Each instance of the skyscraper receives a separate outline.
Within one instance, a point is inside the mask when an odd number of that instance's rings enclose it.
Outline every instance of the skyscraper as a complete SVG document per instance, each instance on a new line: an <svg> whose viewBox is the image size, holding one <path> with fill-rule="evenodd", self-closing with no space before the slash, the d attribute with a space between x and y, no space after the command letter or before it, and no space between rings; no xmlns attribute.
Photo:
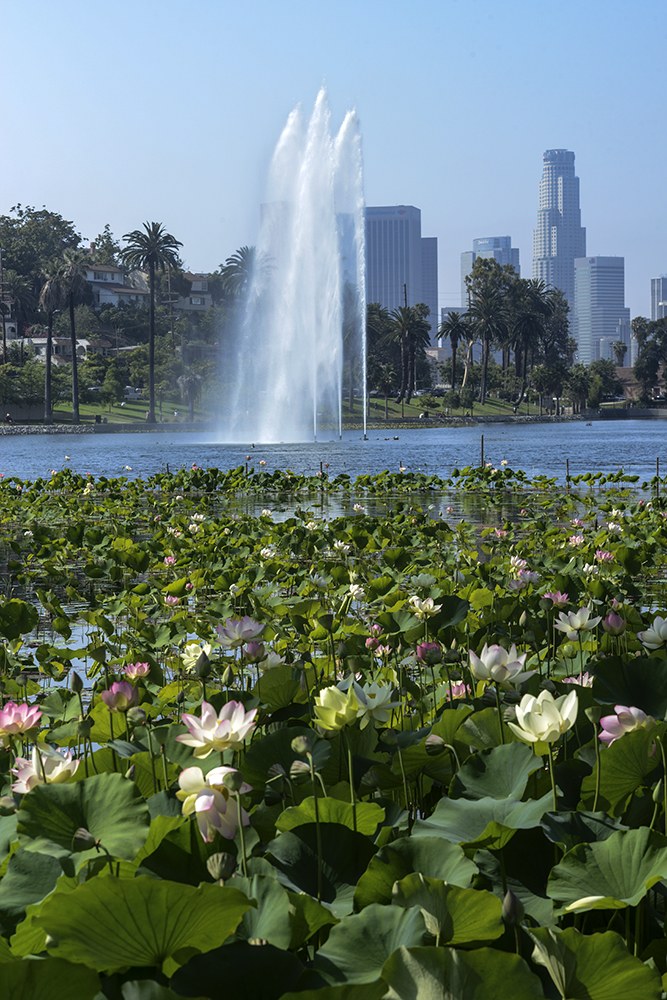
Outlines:
<svg viewBox="0 0 667 1000"><path fill-rule="evenodd" d="M651 279L651 312L650 319L654 321L667 318L667 274Z"/></svg>
<svg viewBox="0 0 667 1000"><path fill-rule="evenodd" d="M434 344L438 323L437 237L421 238L421 211L414 206L395 206L365 207L366 303L378 302L391 311L406 304L413 305L422 302L430 307L431 339Z"/></svg>
<svg viewBox="0 0 667 1000"><path fill-rule="evenodd" d="M519 248L512 248L510 236L473 239L473 251L461 253L461 307L467 309L468 305L467 288L465 280L467 275L471 273L475 261L478 257L495 260L502 266L511 265L520 277Z"/></svg>
<svg viewBox="0 0 667 1000"><path fill-rule="evenodd" d="M533 232L533 278L544 280L548 286L558 288L563 292L571 308L574 304L574 262L576 258L583 258L586 253L586 230L581 225L581 216L579 202L579 178L574 175L574 152L562 149L546 150L543 156L543 173L539 187L539 202L537 227Z"/></svg>
<svg viewBox="0 0 667 1000"><path fill-rule="evenodd" d="M578 345L578 360L586 365L600 357L609 357L611 344L621 339L629 349L625 356L630 364L631 335L630 311L624 304L624 257L601 257L579 258L574 261L575 279L574 314L573 332Z"/></svg>

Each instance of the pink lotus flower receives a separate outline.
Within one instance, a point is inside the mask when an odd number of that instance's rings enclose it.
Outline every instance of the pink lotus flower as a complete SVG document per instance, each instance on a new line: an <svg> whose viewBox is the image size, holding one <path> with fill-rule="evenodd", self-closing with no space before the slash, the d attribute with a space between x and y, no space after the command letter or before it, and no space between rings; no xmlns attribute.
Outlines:
<svg viewBox="0 0 667 1000"><path fill-rule="evenodd" d="M461 699L470 696L471 692L469 685L467 685L462 681L458 682L453 682L451 686L451 699L449 689L446 690L445 697L446 701Z"/></svg>
<svg viewBox="0 0 667 1000"><path fill-rule="evenodd" d="M564 678L563 679L562 683L573 684L584 687L593 687L594 675L590 674L586 671L585 672L581 672L577 675Z"/></svg>
<svg viewBox="0 0 667 1000"><path fill-rule="evenodd" d="M138 662L125 665L124 671L127 678L131 681L137 680L141 677L148 675L150 671L150 667L148 663L142 663Z"/></svg>
<svg viewBox="0 0 667 1000"><path fill-rule="evenodd" d="M224 783L225 774L235 773L235 768L222 766L209 771L205 779L201 768L194 766L183 770L179 776L180 790L175 794L183 803L182 809L184 817L195 813L200 832L204 841L210 844L214 839L216 832L220 832L227 839L234 839L239 822L237 800ZM241 808L241 821L244 827L251 823L246 811ZM240 794L247 794L253 787L243 781L239 790Z"/></svg>
<svg viewBox="0 0 667 1000"><path fill-rule="evenodd" d="M26 734L37 727L42 715L41 710L36 706L32 706L26 703L20 705L10 701L5 704L4 708L0 709L0 745L7 746L9 737Z"/></svg>
<svg viewBox="0 0 667 1000"><path fill-rule="evenodd" d="M602 622L602 626L605 631L611 635L616 636L620 635L626 630L626 621L614 612L612 610Z"/></svg>
<svg viewBox="0 0 667 1000"><path fill-rule="evenodd" d="M174 562L176 561L174 556L166 556L164 559L164 564L167 566L172 566L176 563Z"/></svg>
<svg viewBox="0 0 667 1000"><path fill-rule="evenodd" d="M177 596L171 595L167 595L165 598L165 603L169 608L173 608L177 606L179 600Z"/></svg>
<svg viewBox="0 0 667 1000"><path fill-rule="evenodd" d="M496 537L499 538L503 538L507 537L508 532L507 531L503 529L495 528L494 531Z"/></svg>
<svg viewBox="0 0 667 1000"><path fill-rule="evenodd" d="M42 744L33 748L31 761L21 758L16 758L15 765L11 772L17 779L12 785L12 791L22 794L26 794L38 784L51 783L62 783L75 773L79 765L80 760L72 760L72 750L58 750Z"/></svg>
<svg viewBox="0 0 667 1000"><path fill-rule="evenodd" d="M236 648L257 637L263 632L265 625L256 622L248 616L244 616L241 620L227 619L224 626L218 625L216 629L222 646L226 648Z"/></svg>
<svg viewBox="0 0 667 1000"><path fill-rule="evenodd" d="M578 535L573 535L568 538L568 543L572 546L581 546L584 542L584 536L580 534L576 534Z"/></svg>
<svg viewBox="0 0 667 1000"><path fill-rule="evenodd" d="M366 638L365 643L366 648L372 651L376 651L380 644L378 638L374 636Z"/></svg>
<svg viewBox="0 0 667 1000"><path fill-rule="evenodd" d="M439 663L443 660L442 650L439 644L435 642L425 642L416 646L416 656L418 661L431 665Z"/></svg>
<svg viewBox="0 0 667 1000"><path fill-rule="evenodd" d="M242 748L245 739L254 726L257 708L246 713L243 703L231 701L224 705L217 716L212 705L203 700L201 708L201 716L198 717L183 713L182 720L189 730L188 734L178 735L176 740L188 746L195 747L194 756L203 759L215 750L220 752L229 749L237 750Z"/></svg>
<svg viewBox="0 0 667 1000"><path fill-rule="evenodd" d="M544 593L543 597L552 601L552 606L559 608L564 608L569 601L569 595L565 592L555 591L557 592L548 592Z"/></svg>
<svg viewBox="0 0 667 1000"><path fill-rule="evenodd" d="M123 713L127 712L129 708L138 704L138 689L127 681L119 681L113 683L109 689L101 693L102 700L110 711L114 713Z"/></svg>
<svg viewBox="0 0 667 1000"><path fill-rule="evenodd" d="M584 521L580 519L576 518L575 518L571 520L571 522L572 526L577 528L584 527Z"/></svg>
<svg viewBox="0 0 667 1000"><path fill-rule="evenodd" d="M244 652L247 663L255 663L259 662L265 658L266 652L264 644L260 642L252 641L246 644Z"/></svg>
<svg viewBox="0 0 667 1000"><path fill-rule="evenodd" d="M636 707L628 707L616 704L615 709L616 714L601 718L600 723L603 731L599 734L599 739L608 746L628 732L643 728L650 729L655 726L655 721L651 716L647 716L642 710Z"/></svg>
<svg viewBox="0 0 667 1000"><path fill-rule="evenodd" d="M615 557L611 552L603 550L596 550L595 555L596 561L604 563L609 563L613 561Z"/></svg>

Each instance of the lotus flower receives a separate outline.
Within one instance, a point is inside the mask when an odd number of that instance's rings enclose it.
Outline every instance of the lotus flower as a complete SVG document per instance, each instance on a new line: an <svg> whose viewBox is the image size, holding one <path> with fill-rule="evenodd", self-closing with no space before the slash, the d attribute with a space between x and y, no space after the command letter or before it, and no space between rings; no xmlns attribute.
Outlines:
<svg viewBox="0 0 667 1000"><path fill-rule="evenodd" d="M317 724L324 730L339 730L356 719L359 707L359 703L353 687L350 687L346 694L337 687L330 686L323 689L315 698L314 709Z"/></svg>
<svg viewBox="0 0 667 1000"><path fill-rule="evenodd" d="M479 657L470 649L469 654L471 671L478 680L502 683L524 679L532 674L524 674L523 671L527 654L518 654L514 643L508 651L498 645L489 646L485 644Z"/></svg>
<svg viewBox="0 0 667 1000"><path fill-rule="evenodd" d="M441 609L441 605L435 605L432 598L421 599L415 595L409 598L409 603L413 613L418 619L423 620L437 614Z"/></svg>
<svg viewBox="0 0 667 1000"><path fill-rule="evenodd" d="M227 749L237 750L242 748L243 742L255 724L256 708L246 713L243 703L231 701L224 705L217 716L213 707L204 700L201 707L201 716L198 717L183 713L182 720L189 730L188 734L178 735L176 740L194 748L194 757L204 759L213 751L223 751Z"/></svg>
<svg viewBox="0 0 667 1000"><path fill-rule="evenodd" d="M559 617L559 621L554 623L555 628L565 633L571 642L583 637L581 633L592 630L601 620L600 616L590 619L590 608L586 607L582 607L577 611L568 613L560 612Z"/></svg>
<svg viewBox="0 0 667 1000"><path fill-rule="evenodd" d="M108 690L102 692L101 696L109 711L116 713L125 713L131 707L138 704L138 689L127 681L120 681L114 682Z"/></svg>
<svg viewBox="0 0 667 1000"><path fill-rule="evenodd" d="M196 642L192 641L185 644L181 654L181 658L184 668L189 671L194 670L197 662L202 653L205 653L209 659L212 651L212 646L209 642L201 645Z"/></svg>
<svg viewBox="0 0 667 1000"><path fill-rule="evenodd" d="M75 773L81 761L72 759L72 750L56 750L44 744L34 745L31 761L21 758L16 758L15 767L11 770L17 779L12 785L12 791L25 794L37 785L47 783L61 783L65 781Z"/></svg>
<svg viewBox="0 0 667 1000"><path fill-rule="evenodd" d="M224 782L225 774L236 773L234 768L224 766L212 769L204 778L202 770L196 766L182 770L179 776L180 789L176 794L177 798L183 802L182 810L185 817L195 813L200 832L205 843L212 842L217 831L228 839L234 839L239 820L237 801ZM248 826L250 822L246 811L241 808L241 819L243 826ZM252 790L252 786L244 782L240 785L239 793L244 794Z"/></svg>
<svg viewBox="0 0 667 1000"><path fill-rule="evenodd" d="M24 703L19 705L10 701L0 710L0 742L3 746L7 746L9 737L25 734L38 726L42 713L38 707Z"/></svg>
<svg viewBox="0 0 667 1000"><path fill-rule="evenodd" d="M244 616L241 620L227 619L224 626L218 625L216 630L224 648L236 648L257 637L264 631L264 625L256 622L248 616Z"/></svg>
<svg viewBox="0 0 667 1000"><path fill-rule="evenodd" d="M563 608L567 605L569 599L569 595L565 592L555 591L557 592L545 592L543 597L552 601L552 607Z"/></svg>
<svg viewBox="0 0 667 1000"><path fill-rule="evenodd" d="M392 701L392 688L388 685L382 685L375 682L369 682L364 685L357 694L359 705L357 716L360 720L360 728L364 729L372 719L383 725L390 720L391 711L401 706L399 701Z"/></svg>
<svg viewBox="0 0 667 1000"><path fill-rule="evenodd" d="M647 649L658 649L665 645L667 641L667 619L660 616L656 616L650 628L641 632L637 632L637 637Z"/></svg>
<svg viewBox="0 0 667 1000"><path fill-rule="evenodd" d="M140 677L148 675L150 671L150 667L148 663L142 663L138 662L125 665L124 671L127 678L131 681L138 680Z"/></svg>
<svg viewBox="0 0 667 1000"><path fill-rule="evenodd" d="M624 632L626 627L626 621L614 612L612 610L602 622L602 626L605 631L611 635L618 636Z"/></svg>
<svg viewBox="0 0 667 1000"><path fill-rule="evenodd" d="M443 658L442 650L440 644L435 642L424 642L416 646L416 656L418 661L431 665L439 664Z"/></svg>
<svg viewBox="0 0 667 1000"><path fill-rule="evenodd" d="M516 709L516 723L510 722L506 723L521 740L532 743L541 742L551 743L557 740L575 724L578 710L578 699L577 692L573 690L568 694L554 699L550 691L542 690L537 698L531 695L524 695Z"/></svg>
<svg viewBox="0 0 667 1000"><path fill-rule="evenodd" d="M616 714L600 718L600 724L603 730L599 735L599 739L608 746L628 732L643 728L650 729L655 725L655 720L638 708L615 705Z"/></svg>

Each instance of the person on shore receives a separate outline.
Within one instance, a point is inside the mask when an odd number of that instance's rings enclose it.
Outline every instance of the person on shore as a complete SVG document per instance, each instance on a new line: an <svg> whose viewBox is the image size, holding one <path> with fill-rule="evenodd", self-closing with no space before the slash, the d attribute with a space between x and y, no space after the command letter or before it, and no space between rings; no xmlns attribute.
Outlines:
<svg viewBox="0 0 667 1000"><path fill-rule="evenodd" d="M12 426L14 425L14 421L9 413L7 413L5 417L5 423Z"/></svg>

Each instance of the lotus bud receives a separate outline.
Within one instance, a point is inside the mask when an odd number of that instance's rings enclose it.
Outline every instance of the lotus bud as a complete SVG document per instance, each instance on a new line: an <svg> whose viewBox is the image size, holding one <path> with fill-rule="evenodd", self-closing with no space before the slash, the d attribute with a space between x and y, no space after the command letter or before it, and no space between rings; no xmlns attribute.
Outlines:
<svg viewBox="0 0 667 1000"><path fill-rule="evenodd" d="M385 743L390 746L397 746L398 742L395 730L393 729L387 729L382 733L380 737L381 741Z"/></svg>
<svg viewBox="0 0 667 1000"><path fill-rule="evenodd" d="M176 702L179 706L183 704L186 699L185 690L180 690L176 698Z"/></svg>
<svg viewBox="0 0 667 1000"><path fill-rule="evenodd" d="M298 736L291 741L291 748L294 753L301 755L308 754L312 748L312 744L310 740L307 736Z"/></svg>
<svg viewBox="0 0 667 1000"><path fill-rule="evenodd" d="M76 671L72 671L70 677L70 687L72 691L76 693L80 693L83 689L83 682L80 676Z"/></svg>
<svg viewBox="0 0 667 1000"><path fill-rule="evenodd" d="M266 650L264 645L262 642L250 641L245 646L245 656L248 663L257 663L266 658Z"/></svg>
<svg viewBox="0 0 667 1000"><path fill-rule="evenodd" d="M4 795L0 797L0 816L8 816L14 814L17 810L15 799L10 795Z"/></svg>
<svg viewBox="0 0 667 1000"><path fill-rule="evenodd" d="M520 627L524 628L528 620L526 611L524 610L520 616L519 621L519 623Z"/></svg>
<svg viewBox="0 0 667 1000"><path fill-rule="evenodd" d="M318 619L319 624L327 631L332 632L333 631L334 617L331 613L321 615Z"/></svg>
<svg viewBox="0 0 667 1000"><path fill-rule="evenodd" d="M345 643L341 641L338 646L337 653L337 657L342 660L346 659L348 657L349 653L348 649Z"/></svg>
<svg viewBox="0 0 667 1000"><path fill-rule="evenodd" d="M134 706L127 711L127 722L133 727L145 725L147 717L146 711L137 706Z"/></svg>
<svg viewBox="0 0 667 1000"><path fill-rule="evenodd" d="M660 780L657 784L653 791L652 796L653 802L657 804L663 801L665 796L664 793L664 781Z"/></svg>
<svg viewBox="0 0 667 1000"><path fill-rule="evenodd" d="M82 719L77 725L76 730L77 734L85 739L89 738L91 733L93 722L88 719Z"/></svg>
<svg viewBox="0 0 667 1000"><path fill-rule="evenodd" d="M59 939L50 933L46 933L45 940L45 947L48 951L48 949L57 947L59 944Z"/></svg>
<svg viewBox="0 0 667 1000"><path fill-rule="evenodd" d="M525 915L525 910L523 905L517 896L509 889L504 898L502 906L502 918L504 923L509 926L519 926Z"/></svg>
<svg viewBox="0 0 667 1000"><path fill-rule="evenodd" d="M300 687L302 692L307 692L307 679L305 670L301 670L299 681Z"/></svg>
<svg viewBox="0 0 667 1000"><path fill-rule="evenodd" d="M548 691L553 695L557 693L557 690L555 685L550 678L543 678L539 685L540 689Z"/></svg>
<svg viewBox="0 0 667 1000"><path fill-rule="evenodd" d="M613 611L612 610L602 622L603 630L613 636L620 636L625 630L627 622Z"/></svg>
<svg viewBox="0 0 667 1000"><path fill-rule="evenodd" d="M136 771L136 767L133 763L128 769L125 775L125 778L131 781L133 781L135 777Z"/></svg>
<svg viewBox="0 0 667 1000"><path fill-rule="evenodd" d="M453 639L450 648L453 651L457 650L458 646L458 643L457 639Z"/></svg>
<svg viewBox="0 0 667 1000"><path fill-rule="evenodd" d="M429 756L437 756L444 752L446 744L444 740L438 735L432 733L425 739L425 747L426 751Z"/></svg>
<svg viewBox="0 0 667 1000"><path fill-rule="evenodd" d="M536 638L535 633L532 629L529 629L524 632L523 640L524 638L524 643L529 644L534 643Z"/></svg>
<svg viewBox="0 0 667 1000"><path fill-rule="evenodd" d="M595 725L599 724L603 714L603 709L599 706L592 706L589 708L585 709L585 714L589 721Z"/></svg>
<svg viewBox="0 0 667 1000"><path fill-rule="evenodd" d="M227 788L234 792L239 792L243 784L243 773L235 769L235 771L227 772L223 778L223 782Z"/></svg>
<svg viewBox="0 0 667 1000"><path fill-rule="evenodd" d="M224 687L228 687L232 686L234 679L234 674L233 670L231 666L227 666L222 675L222 684Z"/></svg>
<svg viewBox="0 0 667 1000"><path fill-rule="evenodd" d="M209 873L214 880L219 881L223 883L234 875L237 867L237 860L232 854L228 853L219 852L212 855L207 859L206 866Z"/></svg>
<svg viewBox="0 0 667 1000"><path fill-rule="evenodd" d="M209 658L204 650L202 650L195 664L194 671L200 679L205 679L211 675L211 664Z"/></svg>
<svg viewBox="0 0 667 1000"><path fill-rule="evenodd" d="M494 707L496 704L496 695L494 689L491 687L485 690L482 696L481 701L484 707Z"/></svg>
<svg viewBox="0 0 667 1000"><path fill-rule="evenodd" d="M578 654L578 649L573 643L567 642L561 648L562 655L567 659L574 659Z"/></svg>
<svg viewBox="0 0 667 1000"><path fill-rule="evenodd" d="M24 672L20 672L16 678L16 683L21 687L26 687L29 680L28 675Z"/></svg>
<svg viewBox="0 0 667 1000"><path fill-rule="evenodd" d="M72 851L79 852L89 850L96 846L99 842L86 828L80 827L73 836L72 841Z"/></svg>

